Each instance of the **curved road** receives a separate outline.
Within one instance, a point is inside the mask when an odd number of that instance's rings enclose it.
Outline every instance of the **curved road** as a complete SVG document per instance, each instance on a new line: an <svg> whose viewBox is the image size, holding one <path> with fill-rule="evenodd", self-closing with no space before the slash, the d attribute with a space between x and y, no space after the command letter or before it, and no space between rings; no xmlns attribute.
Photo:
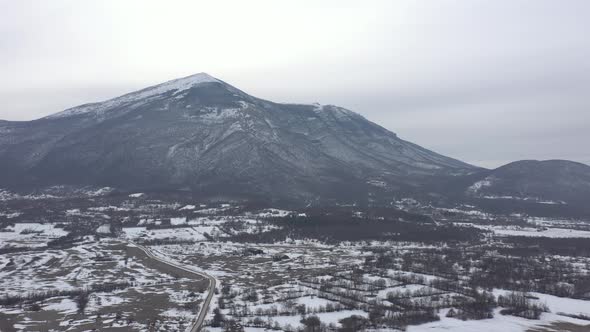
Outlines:
<svg viewBox="0 0 590 332"><path fill-rule="evenodd" d="M198 332L201 328L208 311L211 302L213 297L216 285L216 279L212 276L206 273L202 272L195 271L172 262L164 260L165 259L153 255L151 251L147 248L143 246L136 244L132 242L128 242L132 245L136 247L145 253L147 257L148 257L159 262L195 275L201 277L203 277L209 280L208 294L205 300L202 305L198 315L189 332Z"/></svg>

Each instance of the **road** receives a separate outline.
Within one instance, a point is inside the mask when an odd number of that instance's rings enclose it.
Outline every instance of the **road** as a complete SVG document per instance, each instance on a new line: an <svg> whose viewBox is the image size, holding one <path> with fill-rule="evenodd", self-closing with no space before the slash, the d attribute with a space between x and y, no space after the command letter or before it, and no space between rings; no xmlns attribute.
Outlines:
<svg viewBox="0 0 590 332"><path fill-rule="evenodd" d="M130 242L128 242L132 245L136 247L145 253L149 258L170 266L174 268L179 269L197 276L205 278L209 280L208 294L200 309L199 313L190 330L190 332L196 332L200 331L206 316L214 294L216 285L216 279L212 276L206 273L193 270L177 264L156 256L147 248L143 246Z"/></svg>

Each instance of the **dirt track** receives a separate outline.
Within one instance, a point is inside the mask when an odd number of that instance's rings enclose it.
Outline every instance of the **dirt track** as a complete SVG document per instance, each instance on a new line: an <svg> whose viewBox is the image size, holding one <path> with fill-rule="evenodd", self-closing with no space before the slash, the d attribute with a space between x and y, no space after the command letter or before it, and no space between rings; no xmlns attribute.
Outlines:
<svg viewBox="0 0 590 332"><path fill-rule="evenodd" d="M200 331L203 323L208 311L211 301L213 297L216 285L216 279L213 277L203 272L193 271L187 268L153 255L149 249L145 247L133 244L127 247L128 253L134 257L141 259L144 264L148 266L163 272L181 277L187 278L207 280L208 284L207 288L208 294L191 328L190 332L195 332Z"/></svg>
<svg viewBox="0 0 590 332"><path fill-rule="evenodd" d="M144 265L162 272L176 277L203 280L203 286L202 290L205 290L207 287L208 280L204 277L198 274L181 269L175 266L159 260L154 259L147 255L148 254L138 247L126 246L127 256L133 257L138 260Z"/></svg>

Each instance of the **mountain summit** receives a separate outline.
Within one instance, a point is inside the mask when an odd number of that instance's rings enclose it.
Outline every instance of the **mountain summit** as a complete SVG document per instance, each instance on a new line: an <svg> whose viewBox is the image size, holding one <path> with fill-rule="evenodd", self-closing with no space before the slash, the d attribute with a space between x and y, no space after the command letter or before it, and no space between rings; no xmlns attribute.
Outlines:
<svg viewBox="0 0 590 332"><path fill-rule="evenodd" d="M47 119L63 117L88 113L94 113L95 115L102 111L114 109L118 106L138 102L145 101L157 96L162 95L170 91L174 91L176 95L181 92L195 87L200 84L207 83L220 83L222 82L206 73L200 73L182 78L172 80L134 92L100 103L91 104L87 104L72 108L46 117Z"/></svg>
<svg viewBox="0 0 590 332"><path fill-rule="evenodd" d="M344 108L328 105L281 104L256 98L204 72L153 86L99 103L81 105L41 119L27 122L0 122L0 187L68 185L99 185L131 190L189 190L207 196L235 197L305 201L320 199L344 199L354 201L365 199L375 190L395 192L418 191L429 177L468 174L478 169L474 166L443 156L401 139L391 132Z"/></svg>

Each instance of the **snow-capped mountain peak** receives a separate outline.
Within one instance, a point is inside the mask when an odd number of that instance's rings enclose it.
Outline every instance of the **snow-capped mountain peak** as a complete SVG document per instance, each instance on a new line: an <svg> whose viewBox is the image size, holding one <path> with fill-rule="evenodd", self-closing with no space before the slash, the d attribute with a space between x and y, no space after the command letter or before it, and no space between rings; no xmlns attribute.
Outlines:
<svg viewBox="0 0 590 332"><path fill-rule="evenodd" d="M46 119L53 119L90 113L101 114L106 110L115 108L122 105L134 103L140 101L148 101L168 92L172 91L176 94L202 84L211 83L222 83L221 81L204 72L181 78L172 80L156 85L145 88L141 90L129 93L103 102L87 104L68 109L63 111L46 117Z"/></svg>
<svg viewBox="0 0 590 332"><path fill-rule="evenodd" d="M150 92L150 94L157 94L173 90L177 90L177 92L183 91L200 84L207 83L218 83L222 82L206 73L202 72L196 74L181 78L172 80L138 91L138 92Z"/></svg>

